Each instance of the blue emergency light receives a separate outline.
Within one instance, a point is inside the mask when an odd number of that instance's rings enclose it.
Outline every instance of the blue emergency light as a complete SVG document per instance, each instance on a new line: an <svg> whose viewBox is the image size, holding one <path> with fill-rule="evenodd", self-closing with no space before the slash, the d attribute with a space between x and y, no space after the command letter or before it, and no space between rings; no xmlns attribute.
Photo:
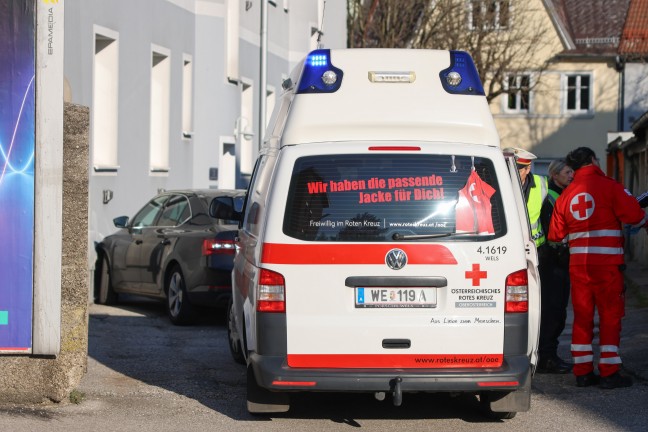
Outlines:
<svg viewBox="0 0 648 432"><path fill-rule="evenodd" d="M461 51L450 51L450 56L451 62L450 67L440 72L440 79L445 90L449 93L453 94L476 95L484 96L485 93L476 68L472 59L468 53Z"/></svg>
<svg viewBox="0 0 648 432"><path fill-rule="evenodd" d="M336 91L340 88L343 76L343 71L335 67L331 64L331 55L329 49L320 49L311 52L306 59L300 80L297 94L312 93L332 93Z"/></svg>

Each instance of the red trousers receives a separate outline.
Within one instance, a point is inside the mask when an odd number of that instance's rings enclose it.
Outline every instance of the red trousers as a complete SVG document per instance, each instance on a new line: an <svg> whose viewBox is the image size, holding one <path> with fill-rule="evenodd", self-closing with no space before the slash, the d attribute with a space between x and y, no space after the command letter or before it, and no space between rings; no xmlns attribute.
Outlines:
<svg viewBox="0 0 648 432"><path fill-rule="evenodd" d="M625 312L625 301L623 276L618 265L570 265L571 292L574 315L573 329L571 350L574 363L573 373L577 376L584 375L593 371L593 351L592 344L594 329L594 315L596 306L599 317L599 341L600 355L598 368L601 376L608 376L618 371L621 363L618 351L619 347L621 328L621 320Z"/></svg>

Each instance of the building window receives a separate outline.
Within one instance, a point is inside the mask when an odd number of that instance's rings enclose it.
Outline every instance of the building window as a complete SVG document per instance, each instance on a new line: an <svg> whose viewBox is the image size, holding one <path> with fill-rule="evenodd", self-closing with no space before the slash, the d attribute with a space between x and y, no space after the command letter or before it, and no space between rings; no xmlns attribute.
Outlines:
<svg viewBox="0 0 648 432"><path fill-rule="evenodd" d="M240 172L248 175L252 173L254 161L253 147L254 139L254 88L251 80L242 78L240 99L241 97L241 110L238 122L238 134L240 157Z"/></svg>
<svg viewBox="0 0 648 432"><path fill-rule="evenodd" d="M183 62L183 68L182 77L183 81L182 86L182 137L185 139L190 139L193 135L193 66L190 56L185 55Z"/></svg>
<svg viewBox="0 0 648 432"><path fill-rule="evenodd" d="M229 81L235 83L239 81L239 25L239 0L227 0L226 31L226 76Z"/></svg>
<svg viewBox="0 0 648 432"><path fill-rule="evenodd" d="M510 0L470 0L468 3L468 12L469 28L472 30L500 30L509 28L510 22L511 4Z"/></svg>
<svg viewBox="0 0 648 432"><path fill-rule="evenodd" d="M220 145L219 144L220 149L218 173L218 188L223 189L236 189L236 145L231 139L225 138L221 138Z"/></svg>
<svg viewBox="0 0 648 432"><path fill-rule="evenodd" d="M565 112L570 113L588 113L593 111L592 94L592 84L593 78L591 74L568 74L563 76L563 83L565 95L564 106Z"/></svg>
<svg viewBox="0 0 648 432"><path fill-rule="evenodd" d="M531 96L531 76L527 74L508 75L505 83L507 92L508 94L505 111L511 113L526 113L530 112Z"/></svg>
<svg viewBox="0 0 648 432"><path fill-rule="evenodd" d="M276 103L276 94L274 86L268 86L266 94L266 123L265 128L269 125L272 113L273 113Z"/></svg>
<svg viewBox="0 0 648 432"><path fill-rule="evenodd" d="M151 88L150 111L150 172L168 172L169 166L169 140L170 96L170 63L168 50L163 48L154 46L151 57Z"/></svg>
<svg viewBox="0 0 648 432"><path fill-rule="evenodd" d="M95 27L95 52L94 56L92 140L93 144L92 161L95 172L116 172L118 168L118 58L119 51L118 46L117 33L109 30Z"/></svg>

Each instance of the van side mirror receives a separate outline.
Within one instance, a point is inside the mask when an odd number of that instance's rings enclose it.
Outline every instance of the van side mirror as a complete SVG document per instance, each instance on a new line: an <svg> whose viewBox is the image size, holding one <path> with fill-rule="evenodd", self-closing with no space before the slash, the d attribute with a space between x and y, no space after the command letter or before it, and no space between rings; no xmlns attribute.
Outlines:
<svg viewBox="0 0 648 432"><path fill-rule="evenodd" d="M235 210L235 205L233 197L224 196L213 198L210 204L209 211L209 215L214 218L219 219L231 221L235 221L240 222L242 219L242 212Z"/></svg>

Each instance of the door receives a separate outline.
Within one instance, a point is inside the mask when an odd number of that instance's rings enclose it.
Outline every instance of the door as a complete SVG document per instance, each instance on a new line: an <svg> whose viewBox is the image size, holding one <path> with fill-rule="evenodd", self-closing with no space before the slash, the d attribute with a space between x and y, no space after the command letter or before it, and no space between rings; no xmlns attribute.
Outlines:
<svg viewBox="0 0 648 432"><path fill-rule="evenodd" d="M145 236L145 232L154 226L161 213L164 203L169 197L168 195L162 195L154 198L145 205L133 218L129 224L124 235L119 237L116 242L113 252L113 269L114 282L118 290L138 292L141 288L142 278L142 261L141 254Z"/></svg>
<svg viewBox="0 0 648 432"><path fill-rule="evenodd" d="M154 226L142 228L142 243L140 249L141 289L147 293L161 293L164 288L164 284L162 272L163 257L167 256L166 250L173 246L175 238L184 231L178 227L190 218L191 213L188 199L184 195L174 194L165 201L163 209Z"/></svg>
<svg viewBox="0 0 648 432"><path fill-rule="evenodd" d="M528 352L532 364L537 364L537 355L540 327L540 279L538 269L539 262L535 243L532 239L528 213L521 186L518 170L513 157L506 157L507 164L514 192L515 204L517 208L517 212L520 216L520 224L525 246L528 276L529 302L529 319Z"/></svg>
<svg viewBox="0 0 648 432"><path fill-rule="evenodd" d="M284 150L278 171L291 173L288 194L273 196L272 206L286 209L283 221L275 221L276 211L271 211L261 265L285 277L288 363L291 367L336 368L432 368L464 367L483 368L501 366L503 359L505 282L511 268L524 269L524 254L515 252L506 244L507 222L502 200L502 189L511 194L510 181L499 152L473 145L454 155L433 153L439 146L416 145L415 150L399 151L397 145L381 151L361 153L348 144L342 148L330 143L323 145L309 145L307 155L298 147ZM504 179L498 179L496 172L503 173Z"/></svg>

